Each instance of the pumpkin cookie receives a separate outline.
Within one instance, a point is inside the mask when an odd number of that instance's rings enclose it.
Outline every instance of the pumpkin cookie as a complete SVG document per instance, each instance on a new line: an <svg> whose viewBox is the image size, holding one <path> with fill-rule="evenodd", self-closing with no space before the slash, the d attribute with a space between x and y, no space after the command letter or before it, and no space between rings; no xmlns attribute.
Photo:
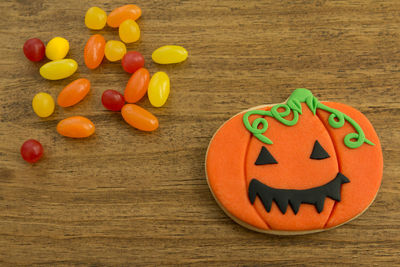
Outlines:
<svg viewBox="0 0 400 267"><path fill-rule="evenodd" d="M206 158L206 170L209 187L219 205L236 222L250 229L266 233L285 235L310 233L326 230L341 225L362 214L373 201L381 184L383 163L380 141L372 125L364 115L352 107L340 103L330 102L320 102L309 90L301 88L295 90L286 102L281 104L260 106L237 114L220 127L210 142Z"/></svg>

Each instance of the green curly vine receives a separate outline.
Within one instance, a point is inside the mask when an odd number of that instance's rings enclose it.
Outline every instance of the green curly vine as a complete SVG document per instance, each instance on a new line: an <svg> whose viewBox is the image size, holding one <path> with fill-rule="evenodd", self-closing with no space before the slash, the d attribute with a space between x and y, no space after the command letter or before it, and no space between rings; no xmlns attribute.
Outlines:
<svg viewBox="0 0 400 267"><path fill-rule="evenodd" d="M286 103L274 105L269 111L261 110L251 110L245 113L243 117L243 121L246 128L257 138L261 141L267 144L274 144L270 139L263 135L268 129L268 123L266 119L262 117L254 120L252 124L250 124L249 117L253 115L267 116L274 118L281 123L288 126L292 126L296 125L299 119L299 114L302 115L302 107L301 103L306 103L309 108L315 116L317 108L318 109L324 110L332 114L328 118L329 125L334 128L339 128L343 126L346 121L352 125L356 132L347 134L344 139L344 144L350 148L359 148L364 142L370 145L374 145L371 141L367 139L361 127L351 118L347 115L335 109L329 107L323 104L307 89L303 88L300 88L295 90L289 98ZM291 120L285 119L293 111L293 117ZM278 111L279 108L283 108L283 111ZM261 124L262 128L258 129Z"/></svg>

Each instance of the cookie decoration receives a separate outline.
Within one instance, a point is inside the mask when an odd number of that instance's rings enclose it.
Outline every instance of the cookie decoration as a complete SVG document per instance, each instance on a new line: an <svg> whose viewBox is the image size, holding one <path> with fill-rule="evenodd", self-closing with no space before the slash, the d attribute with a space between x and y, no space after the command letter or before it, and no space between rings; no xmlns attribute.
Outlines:
<svg viewBox="0 0 400 267"><path fill-rule="evenodd" d="M372 125L364 115L352 107L337 102L320 102L308 89L300 88L295 90L285 103L260 106L237 114L220 127L210 142L206 158L206 166L207 180L212 193L220 207L236 222L250 229L260 232L283 235L302 234L322 231L339 226L361 215L373 201L381 184L383 163L380 141Z"/></svg>

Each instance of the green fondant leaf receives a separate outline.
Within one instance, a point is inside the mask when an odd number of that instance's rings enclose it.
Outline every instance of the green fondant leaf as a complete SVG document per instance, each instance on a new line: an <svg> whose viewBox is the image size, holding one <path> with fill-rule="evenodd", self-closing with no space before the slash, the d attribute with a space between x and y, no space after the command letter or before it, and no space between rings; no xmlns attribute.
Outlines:
<svg viewBox="0 0 400 267"><path fill-rule="evenodd" d="M307 97L306 102L308 106L314 115L316 114L316 112L318 105L319 102L317 98L311 95Z"/></svg>
<svg viewBox="0 0 400 267"><path fill-rule="evenodd" d="M301 104L298 99L289 99L287 103L290 108L294 111L296 111L300 114L302 114L302 108Z"/></svg>

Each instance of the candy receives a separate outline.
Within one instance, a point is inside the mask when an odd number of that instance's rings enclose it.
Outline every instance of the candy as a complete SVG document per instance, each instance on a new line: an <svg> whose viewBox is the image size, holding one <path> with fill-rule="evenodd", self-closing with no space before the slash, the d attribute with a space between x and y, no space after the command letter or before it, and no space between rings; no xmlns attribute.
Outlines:
<svg viewBox="0 0 400 267"><path fill-rule="evenodd" d="M130 43L138 41L140 37L140 29L138 25L134 20L128 19L126 20L120 24L119 29L119 35L121 40L126 43Z"/></svg>
<svg viewBox="0 0 400 267"><path fill-rule="evenodd" d="M153 131L157 129L159 124L157 118L152 114L146 110L134 104L127 104L122 107L121 113L125 121L133 127L143 131Z"/></svg>
<svg viewBox="0 0 400 267"><path fill-rule="evenodd" d="M170 81L168 75L164 72L156 72L152 77L149 83L148 90L148 97L150 101L151 104L155 107L159 107L163 106L168 98L170 91Z"/></svg>
<svg viewBox="0 0 400 267"><path fill-rule="evenodd" d="M152 54L152 58L154 62L161 64L169 64L178 63L186 60L188 56L188 53L186 49L180 46L172 45L167 45L159 48L155 50Z"/></svg>
<svg viewBox="0 0 400 267"><path fill-rule="evenodd" d="M72 106L76 104L82 100L88 93L90 89L90 82L89 80L84 78L80 78L72 82L65 87L59 94L57 100L58 105L62 107L67 107Z"/></svg>
<svg viewBox="0 0 400 267"><path fill-rule="evenodd" d="M51 60L56 60L63 59L67 54L69 50L69 42L65 39L61 37L55 37L48 42L45 51L46 57Z"/></svg>
<svg viewBox="0 0 400 267"><path fill-rule="evenodd" d="M112 62L120 60L126 53L126 48L125 44L119 41L111 40L107 42L105 46L105 55L108 60Z"/></svg>
<svg viewBox="0 0 400 267"><path fill-rule="evenodd" d="M84 59L86 66L90 69L94 69L98 67L101 63L104 57L105 49L106 42L103 36L99 34L98 34L91 36L87 42L84 49Z"/></svg>
<svg viewBox="0 0 400 267"><path fill-rule="evenodd" d="M30 163L34 163L36 162L42 157L43 153L43 148L41 144L41 143L36 140L32 139L28 139L30 140L25 141L21 147L20 150L21 155L24 160Z"/></svg>
<svg viewBox="0 0 400 267"><path fill-rule="evenodd" d="M33 38L26 41L23 47L23 50L26 57L31 61L37 62L42 60L45 54L45 47L43 43L40 39L37 38Z"/></svg>
<svg viewBox="0 0 400 267"><path fill-rule="evenodd" d="M145 68L141 68L135 72L131 77L128 82L125 89L124 94L125 100L129 103L135 103L141 99L145 94L147 91L149 83L150 77L149 71Z"/></svg>
<svg viewBox="0 0 400 267"><path fill-rule="evenodd" d="M102 103L105 108L112 111L120 111L123 106L124 106L125 102L124 98L122 94L115 90L107 90L103 92L102 97Z"/></svg>
<svg viewBox="0 0 400 267"><path fill-rule="evenodd" d="M88 119L84 117L80 116L74 116L62 120L58 123L57 128L57 132L61 135L68 137L75 138L83 138L87 137L91 135L95 132L95 127L93 123Z"/></svg>
<svg viewBox="0 0 400 267"><path fill-rule="evenodd" d="M36 94L33 99L32 102L32 106L35 113L40 117L47 117L51 115L54 111L55 105L54 101L51 95L48 94L43 92L39 92L41 93Z"/></svg>
<svg viewBox="0 0 400 267"><path fill-rule="evenodd" d="M125 5L115 9L110 13L107 19L107 24L111 27L115 28L120 26L121 23L128 19L137 20L141 15L141 10L138 6L130 4L131 5Z"/></svg>
<svg viewBox="0 0 400 267"><path fill-rule="evenodd" d="M76 71L78 66L76 61L72 59L63 59L59 60L55 60L47 63L40 68L40 75L45 78L51 80L57 80L66 78L70 76Z"/></svg>
<svg viewBox="0 0 400 267"><path fill-rule="evenodd" d="M144 58L141 53L134 51L130 51L126 53L122 59L121 63L124 70L129 73L133 73L140 68L144 66L145 61Z"/></svg>
<svg viewBox="0 0 400 267"><path fill-rule="evenodd" d="M85 25L90 29L96 30L100 30L103 29L106 23L107 19L107 15L105 11L98 7L92 7L87 10L85 17Z"/></svg>

